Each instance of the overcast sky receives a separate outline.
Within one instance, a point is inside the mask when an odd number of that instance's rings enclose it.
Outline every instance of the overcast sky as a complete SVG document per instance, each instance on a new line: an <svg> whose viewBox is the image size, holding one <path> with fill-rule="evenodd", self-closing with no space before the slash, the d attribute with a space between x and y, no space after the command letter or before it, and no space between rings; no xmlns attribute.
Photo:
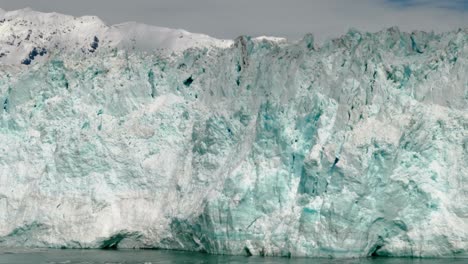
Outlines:
<svg viewBox="0 0 468 264"><path fill-rule="evenodd" d="M442 31L464 27L468 27L468 0L0 0L0 9L11 10L28 7L36 10L49 12L53 11L77 16L86 15L97 15L109 25L129 21L134 21L161 26L185 29L189 31L203 33L220 38L234 38L240 35L249 35L254 36L265 35L285 37L293 40L300 38L306 33L311 32L320 40L345 33L350 27L368 31L377 31L385 27L396 26L408 31L416 29Z"/></svg>

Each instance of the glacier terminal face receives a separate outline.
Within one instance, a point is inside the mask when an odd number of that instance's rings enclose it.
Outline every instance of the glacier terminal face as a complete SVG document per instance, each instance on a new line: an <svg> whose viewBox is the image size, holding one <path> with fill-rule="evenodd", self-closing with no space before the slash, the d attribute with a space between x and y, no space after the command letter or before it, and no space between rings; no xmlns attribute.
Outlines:
<svg viewBox="0 0 468 264"><path fill-rule="evenodd" d="M354 31L318 46L309 34L295 44L281 39L240 37L233 41L219 40L203 35L130 23L108 27L96 17L79 18L21 10L0 15L0 247L106 248L165 248L213 253L273 256L356 257L375 255L429 257L467 257L468 252L468 28L441 34L419 32L405 33L393 28L376 33Z"/></svg>

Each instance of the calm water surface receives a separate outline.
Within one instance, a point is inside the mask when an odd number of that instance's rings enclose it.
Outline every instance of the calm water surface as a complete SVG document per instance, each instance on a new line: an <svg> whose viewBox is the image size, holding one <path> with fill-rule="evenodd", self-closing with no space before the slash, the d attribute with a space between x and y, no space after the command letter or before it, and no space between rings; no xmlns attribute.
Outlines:
<svg viewBox="0 0 468 264"><path fill-rule="evenodd" d="M303 264L307 263L316 264L333 264L337 263L350 264L423 264L464 264L468 263L468 259L425 259L427 260L415 259L379 258L336 260L325 259L285 258L273 258L230 256L216 256L198 253L156 250L118 250L114 251L92 250L11 250L0 249L0 264L74 264L78 263L83 264L144 264L175 263L222 264L226 263L239 264L247 263L270 264Z"/></svg>

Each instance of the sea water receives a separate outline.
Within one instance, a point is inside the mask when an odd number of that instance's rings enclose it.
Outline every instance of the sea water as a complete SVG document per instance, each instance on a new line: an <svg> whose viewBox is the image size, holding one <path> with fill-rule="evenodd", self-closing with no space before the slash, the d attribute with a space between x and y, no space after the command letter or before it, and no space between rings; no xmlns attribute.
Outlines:
<svg viewBox="0 0 468 264"><path fill-rule="evenodd" d="M383 258L379 257L373 258L339 259L299 258L252 257L240 256L212 255L200 253L159 250L67 250L34 249L30 250L4 250L0 251L0 264L88 264L145 264L168 263L193 263L202 264L207 263L232 264L236 263L283 264L288 263L301 264L305 263L324 264L340 263L349 264L398 264L402 263L407 264L458 264L467 263L465 259L429 259L407 258Z"/></svg>

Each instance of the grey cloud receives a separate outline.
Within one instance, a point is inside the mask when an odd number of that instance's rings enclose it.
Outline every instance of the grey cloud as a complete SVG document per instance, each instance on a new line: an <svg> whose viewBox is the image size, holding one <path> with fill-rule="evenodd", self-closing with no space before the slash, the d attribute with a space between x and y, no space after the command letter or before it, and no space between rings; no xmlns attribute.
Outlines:
<svg viewBox="0 0 468 264"><path fill-rule="evenodd" d="M398 26L404 30L427 30L444 31L468 26L468 17L466 9L442 8L439 4L444 0L406 0L419 2L410 6L396 6L394 2L403 2L401 0L252 0L140 0L6 0L0 0L0 8L12 10L29 6L36 10L48 12L54 11L78 16L85 15L94 15L98 16L109 24L119 23L129 21L135 21L154 25L185 29L189 31L204 33L220 38L234 38L240 35L269 35L286 37L290 39L299 39L306 33L311 32L320 40L345 33L350 28L355 28L367 31L378 31L385 27Z"/></svg>

